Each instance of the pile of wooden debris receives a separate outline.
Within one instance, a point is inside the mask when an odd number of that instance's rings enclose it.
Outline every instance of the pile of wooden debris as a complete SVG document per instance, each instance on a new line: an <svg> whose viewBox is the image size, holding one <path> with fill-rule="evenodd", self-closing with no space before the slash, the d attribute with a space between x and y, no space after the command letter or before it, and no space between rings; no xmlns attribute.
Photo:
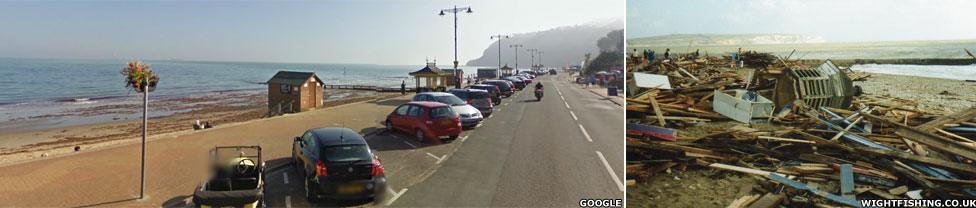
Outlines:
<svg viewBox="0 0 976 208"><path fill-rule="evenodd" d="M807 67L786 59L767 60L773 55L744 54L738 57L700 57L684 56L669 60L656 60L647 64L628 67L628 82L631 86L627 101L627 168L628 184L633 185L657 174L690 169L711 169L756 175L765 179L766 185L753 189L754 195L742 196L728 207L823 206L860 206L857 199L947 199L976 198L976 108L949 115L941 115L920 110L914 101L860 95L848 76L828 76L824 74L846 71L839 70L828 61L818 67ZM742 62L767 64L761 68L739 68Z"/></svg>

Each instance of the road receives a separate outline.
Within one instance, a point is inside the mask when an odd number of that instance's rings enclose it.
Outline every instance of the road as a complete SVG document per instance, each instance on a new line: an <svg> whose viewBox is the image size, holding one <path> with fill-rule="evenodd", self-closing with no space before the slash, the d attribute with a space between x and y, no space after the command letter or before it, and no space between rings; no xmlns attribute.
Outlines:
<svg viewBox="0 0 976 208"><path fill-rule="evenodd" d="M148 147L146 199L135 199L139 185L139 147L137 143L91 150L0 167L0 204L11 206L149 206L179 207L187 205L194 189L207 174L207 151L217 145L261 145L269 168L266 174L266 204L272 207L353 206L574 206L582 198L623 198L624 161L623 130L623 108L612 103L593 93L570 84L565 76L543 76L547 97L536 103L530 90L520 92L497 107L496 112L479 127L464 132L459 139L441 144L418 143L405 133L386 132L380 123L394 107L406 101L409 96L365 102L231 125L201 131L151 137ZM350 128L363 134L385 166L389 187L377 201L329 202L310 204L303 197L300 176L289 166L292 138L311 128L330 127Z"/></svg>
<svg viewBox="0 0 976 208"><path fill-rule="evenodd" d="M622 144L624 119L623 108L569 82L567 75L538 77L545 87L545 98L540 102L536 102L530 90L526 90L509 99L496 110L496 114L475 131L470 134L462 146L439 167L437 171L423 182L412 186L391 205L396 206L578 206L579 199L622 199L624 195L624 166L625 148Z"/></svg>

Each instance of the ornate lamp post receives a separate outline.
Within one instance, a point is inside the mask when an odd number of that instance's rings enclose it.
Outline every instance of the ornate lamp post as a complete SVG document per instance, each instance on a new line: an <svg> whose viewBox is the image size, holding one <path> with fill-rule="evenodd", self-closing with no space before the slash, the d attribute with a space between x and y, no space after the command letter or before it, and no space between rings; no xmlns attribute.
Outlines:
<svg viewBox="0 0 976 208"><path fill-rule="evenodd" d="M455 88L461 88L461 78L459 73L458 68L459 63L457 59L457 25L458 13L462 12L469 13L473 13L471 7L462 7L460 8L455 5L454 8L442 9L439 14L440 16L444 16L446 12L453 13L454 19L454 63L453 61L454 66Z"/></svg>

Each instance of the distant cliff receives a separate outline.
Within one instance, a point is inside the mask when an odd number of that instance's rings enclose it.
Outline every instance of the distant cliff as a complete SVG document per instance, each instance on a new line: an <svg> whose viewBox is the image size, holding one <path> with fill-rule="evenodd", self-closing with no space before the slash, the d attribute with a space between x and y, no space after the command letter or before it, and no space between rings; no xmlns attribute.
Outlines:
<svg viewBox="0 0 976 208"><path fill-rule="evenodd" d="M623 21L619 21L592 23L580 25L560 27L544 31L516 34L502 40L502 65L515 66L515 58L514 49L508 46L512 44L520 44L525 46L518 53L519 66L527 69L532 55L525 49L534 48L543 51L542 58L542 63L547 66L558 67L573 65L579 65L587 53L600 54L600 49L596 43L613 30L622 30L624 26ZM468 61L465 65L472 66L496 66L498 62L498 45L496 40L485 49L481 57ZM538 64L539 57L535 56L535 60Z"/></svg>

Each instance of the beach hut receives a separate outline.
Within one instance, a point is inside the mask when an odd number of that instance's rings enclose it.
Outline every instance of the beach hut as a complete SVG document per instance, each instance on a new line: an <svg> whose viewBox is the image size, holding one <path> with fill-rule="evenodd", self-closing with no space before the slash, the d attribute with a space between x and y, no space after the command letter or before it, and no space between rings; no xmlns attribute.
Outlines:
<svg viewBox="0 0 976 208"><path fill-rule="evenodd" d="M454 86L456 81L461 80L458 78L463 78L464 76L464 71L461 69L457 69L457 71L455 74L455 69L441 69L442 71L446 73L450 76L447 82L447 86Z"/></svg>
<svg viewBox="0 0 976 208"><path fill-rule="evenodd" d="M510 76L514 75L513 70L513 68L508 66L509 65L504 65L506 66L501 67L499 72L503 75L501 76Z"/></svg>
<svg viewBox="0 0 976 208"><path fill-rule="evenodd" d="M428 62L426 66L418 71L410 72L409 75L415 77L416 88L418 92L431 91L442 91L447 90L450 80L455 76L449 72L442 70L436 67L436 63Z"/></svg>
<svg viewBox="0 0 976 208"><path fill-rule="evenodd" d="M268 87L268 102L269 112L277 114L299 112L324 106L324 82L311 72L278 71L271 79L267 81Z"/></svg>

